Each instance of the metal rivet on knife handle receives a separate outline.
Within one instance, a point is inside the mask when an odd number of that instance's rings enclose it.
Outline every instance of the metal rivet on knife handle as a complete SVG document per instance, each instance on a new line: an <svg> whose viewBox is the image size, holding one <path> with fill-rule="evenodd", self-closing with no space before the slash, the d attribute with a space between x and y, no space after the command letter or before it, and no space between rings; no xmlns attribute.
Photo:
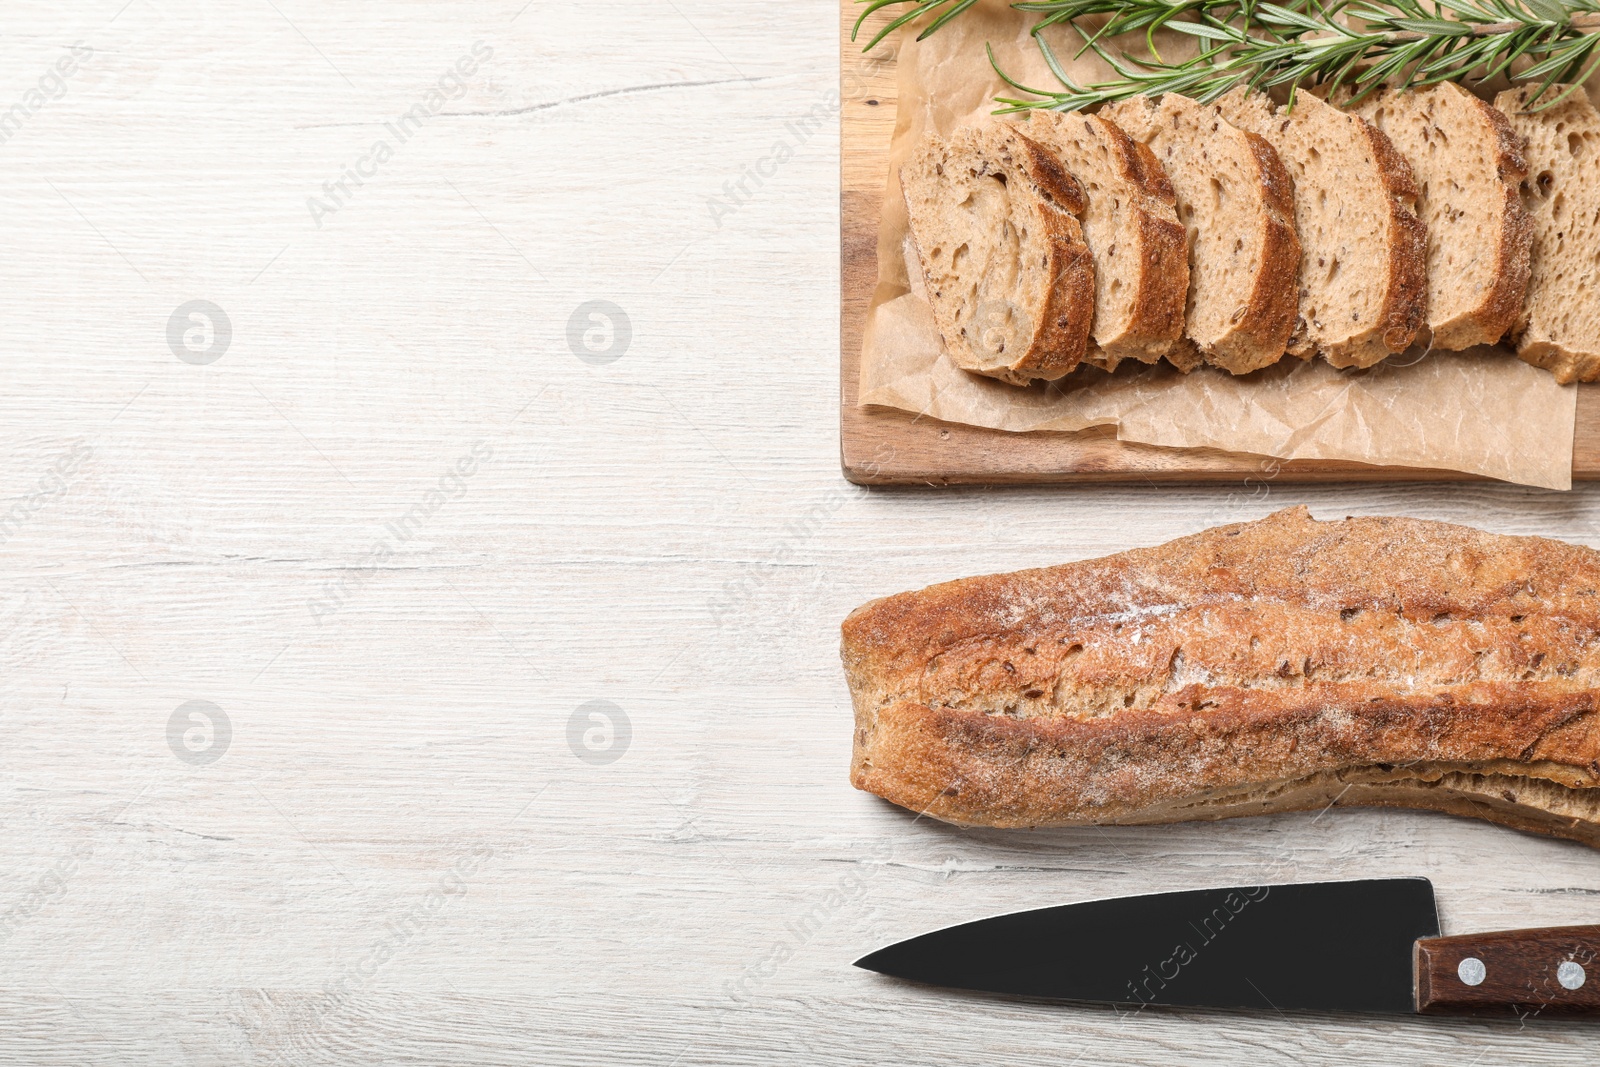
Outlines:
<svg viewBox="0 0 1600 1067"><path fill-rule="evenodd" d="M1576 1013L1600 1015L1600 981L1589 983L1587 972L1600 957L1600 925L1498 931L1423 939L1416 943L1416 1010L1428 1014L1512 1012L1523 1017L1548 1017Z"/></svg>

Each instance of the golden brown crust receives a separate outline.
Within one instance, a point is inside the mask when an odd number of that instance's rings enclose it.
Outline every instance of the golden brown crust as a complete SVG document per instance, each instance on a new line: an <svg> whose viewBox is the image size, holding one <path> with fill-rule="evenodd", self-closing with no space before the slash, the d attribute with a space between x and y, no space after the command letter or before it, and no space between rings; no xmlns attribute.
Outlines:
<svg viewBox="0 0 1600 1067"><path fill-rule="evenodd" d="M1024 384L1031 379L1058 379L1073 371L1085 356L1094 311L1095 289L1094 268L1078 217L1086 210L1086 197L1081 187L1053 154L1018 131L1014 138L1025 150L1024 162L1030 178L1061 210L1040 212L1049 239L1051 276L1055 279L1029 352L1014 367L1014 384Z"/></svg>
<svg viewBox="0 0 1600 1067"><path fill-rule="evenodd" d="M1414 104L1426 117L1420 143L1401 134L1400 142L1416 161L1421 153L1431 153L1412 174L1425 185L1431 169L1436 184L1458 167L1474 171L1468 179L1499 185L1493 192L1497 205L1475 204L1485 212L1483 229L1469 237L1453 232L1430 235L1435 266L1445 275L1431 278L1432 291L1446 307L1431 306L1417 339L1432 348L1455 351L1498 341L1520 314L1529 275L1533 225L1521 202L1519 187L1527 172L1522 140L1504 114L1461 87L1447 82L1421 90L1381 87L1352 106L1353 89L1342 90L1334 99L1387 132L1407 128L1405 118L1382 119L1383 114ZM1454 268L1440 244L1465 240L1473 241L1467 267ZM1460 212L1445 213L1435 204L1428 217L1451 224ZM1437 145L1446 145L1449 163L1443 165L1431 155ZM1461 273L1477 267L1486 281ZM1490 195L1487 189L1474 193L1474 200ZM1453 111L1455 105L1465 109L1468 115ZM1448 109L1453 118L1439 117Z"/></svg>
<svg viewBox="0 0 1600 1067"><path fill-rule="evenodd" d="M930 281L932 311L946 345L957 365L1012 384L1025 385L1035 379L1057 379L1073 371L1085 355L1094 312L1095 289L1094 268L1079 218L1087 206L1083 189L1050 152L1009 125L960 130L953 139L975 154L984 173L1006 174L1032 191L1024 209L1033 212L1035 227L1045 246L1044 268L1050 281L1041 304L1031 310L1026 329L1027 343L1019 357L1006 364L976 360L966 348L961 327L943 300L936 282ZM913 162L901 166L900 183L912 224L909 239L926 279L935 274L917 232L914 182L906 170L912 166L925 171L951 149L951 143L929 136Z"/></svg>
<svg viewBox="0 0 1600 1067"><path fill-rule="evenodd" d="M1096 214L1119 219L1116 231L1090 250L1103 258L1093 267L1097 272L1111 270L1128 292L1125 321L1108 322L1106 306L1098 306L1085 362L1112 371L1123 358L1156 363L1182 334L1188 293L1187 231L1176 218L1176 196L1161 164L1150 151L1109 120L1089 115L1035 111L1021 128L1056 155L1067 172L1082 168L1076 177L1089 186L1089 196L1102 198L1102 207L1090 203L1086 216L1093 240ZM1131 244L1139 257L1130 265L1126 256L1114 266L1106 253L1107 241L1111 249ZM1109 169L1099 167L1099 159L1082 156L1085 144L1103 146ZM1097 172L1114 185L1098 192ZM1105 201L1115 201L1115 208L1103 207Z"/></svg>
<svg viewBox="0 0 1600 1067"><path fill-rule="evenodd" d="M1454 329L1437 331L1433 343L1452 350L1498 342L1515 324L1521 313L1531 270L1532 220L1522 204L1520 185L1528 176L1524 139L1516 132L1503 112L1468 93L1462 93L1492 129L1495 140L1494 156L1497 176L1503 184L1500 232L1495 247L1494 282L1477 309Z"/></svg>
<svg viewBox="0 0 1600 1067"><path fill-rule="evenodd" d="M1041 191L1064 211L1074 216L1081 216L1087 209L1087 200L1081 185L1066 170L1056 156L1043 146L1020 131L1012 129L1017 142L1024 150L1023 157L1017 161L1024 166L1029 178L1039 187Z"/></svg>
<svg viewBox="0 0 1600 1067"><path fill-rule="evenodd" d="M1135 304L1136 312L1125 338L1125 343L1155 354L1158 359L1182 336L1185 317L1188 288L1187 255L1187 231L1181 223L1141 211L1138 220L1142 252L1140 268L1140 294Z"/></svg>
<svg viewBox="0 0 1600 1067"><path fill-rule="evenodd" d="M1418 193L1410 167L1388 136L1365 119L1356 117L1369 143L1387 194L1393 238L1389 243L1388 286L1376 329L1384 352L1389 354L1405 352L1427 320L1427 281L1426 226L1415 214L1414 205ZM1376 353L1374 358L1364 357L1353 365L1364 366L1384 357Z"/></svg>
<svg viewBox="0 0 1600 1067"><path fill-rule="evenodd" d="M1162 165L1146 145L1133 139L1112 121L1096 116L1085 116L1100 127L1123 176L1151 202L1136 208L1141 255L1133 314L1118 350L1149 361L1159 358L1182 336L1188 295L1187 230L1176 218L1176 195Z"/></svg>
<svg viewBox="0 0 1600 1067"><path fill-rule="evenodd" d="M1262 266L1237 332L1249 339L1258 356L1248 364L1254 369L1275 362L1286 352L1298 316L1299 290L1299 272L1302 250L1294 222L1293 181L1275 149L1262 136L1241 130L1250 148L1259 173L1259 186L1267 211L1264 221L1262 244Z"/></svg>
<svg viewBox="0 0 1600 1067"><path fill-rule="evenodd" d="M1600 553L1555 541L1497 536L1459 526L1403 519L1356 519L1319 524L1301 508L1100 560L953 582L872 602L852 613L843 626L843 656L857 715L852 783L892 801L947 821L997 826L1176 821L1347 803L1395 804L1452 811L1594 842L1600 834Z"/></svg>
<svg viewBox="0 0 1600 1067"><path fill-rule="evenodd" d="M1131 137L1125 130L1109 118L1097 117L1113 138L1119 151L1126 160L1129 178L1150 197L1169 207L1176 208L1176 193L1163 166L1148 145Z"/></svg>

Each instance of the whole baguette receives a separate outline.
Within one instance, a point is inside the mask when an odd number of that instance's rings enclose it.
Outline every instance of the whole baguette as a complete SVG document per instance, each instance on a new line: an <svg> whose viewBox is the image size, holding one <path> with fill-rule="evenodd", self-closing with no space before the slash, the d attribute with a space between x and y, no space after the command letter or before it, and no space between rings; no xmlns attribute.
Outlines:
<svg viewBox="0 0 1600 1067"><path fill-rule="evenodd" d="M1298 507L1255 522L1216 528L1160 546L1068 565L951 582L867 603L844 621L842 654L855 708L853 785L947 822L1003 827L1170 822L1356 804L1434 809L1600 845L1600 725L1595 715L1600 663L1600 552L1541 538L1499 536L1455 525L1398 518L1357 518L1319 523Z"/></svg>

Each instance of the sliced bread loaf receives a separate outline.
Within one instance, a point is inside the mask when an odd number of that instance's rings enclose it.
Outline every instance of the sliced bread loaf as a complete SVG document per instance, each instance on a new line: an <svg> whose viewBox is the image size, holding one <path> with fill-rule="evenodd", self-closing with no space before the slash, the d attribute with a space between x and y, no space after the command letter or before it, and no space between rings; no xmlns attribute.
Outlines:
<svg viewBox="0 0 1600 1067"><path fill-rule="evenodd" d="M1188 278L1185 230L1176 217L1174 191L1161 165L1147 147L1135 141L1112 122L1093 115L1034 112L1019 126L1027 136L1057 155L1066 171L1076 178L1088 198L1082 228L1095 265L1096 290L1092 340L1095 347L1085 359L1108 370L1129 357L1149 364L1159 361L1182 335Z"/></svg>
<svg viewBox="0 0 1600 1067"><path fill-rule="evenodd" d="M1138 96L1105 108L1101 114L1151 149L1164 168L1176 194L1177 215L1188 231L1189 290L1184 338L1167 357L1177 365L1204 361L1240 375L1277 362L1284 354L1297 317L1301 247L1295 231L1292 182L1276 152L1264 138L1227 123L1215 105L1204 105L1170 92L1159 100Z"/></svg>
<svg viewBox="0 0 1600 1067"><path fill-rule="evenodd" d="M1081 188L1050 153L1006 123L990 123L960 128L948 141L930 135L901 167L900 178L909 214L911 231L935 319L950 356L959 367L1016 384L1063 377L1083 360L1094 309L1094 271L1079 219L1086 207Z"/></svg>
<svg viewBox="0 0 1600 1067"><path fill-rule="evenodd" d="M1495 101L1514 129L1526 139L1526 154L1530 176L1524 201L1532 220L1532 269L1524 309L1516 329L1518 354L1529 363L1551 370L1561 383L1600 380L1600 244L1600 117L1582 89L1555 106L1541 111L1525 112L1531 88L1502 92Z"/></svg>
<svg viewBox="0 0 1600 1067"><path fill-rule="evenodd" d="M1455 350L1498 341L1520 314L1529 273L1532 226L1521 202L1520 185L1528 172L1520 138L1502 113L1454 83L1445 82L1417 91L1378 90L1351 108L1387 135L1409 163L1419 192L1415 208L1427 228L1428 326L1432 348Z"/></svg>
<svg viewBox="0 0 1600 1067"><path fill-rule="evenodd" d="M1417 192L1409 167L1387 136L1361 117L1348 114L1308 94L1300 93L1293 109L1275 109L1269 98L1240 88L1217 101L1222 114L1230 123L1263 136L1277 151L1295 182L1295 222L1301 244L1299 319L1288 351L1305 357L1318 352L1337 367L1366 367L1407 348L1426 320L1426 232L1414 209Z"/></svg>

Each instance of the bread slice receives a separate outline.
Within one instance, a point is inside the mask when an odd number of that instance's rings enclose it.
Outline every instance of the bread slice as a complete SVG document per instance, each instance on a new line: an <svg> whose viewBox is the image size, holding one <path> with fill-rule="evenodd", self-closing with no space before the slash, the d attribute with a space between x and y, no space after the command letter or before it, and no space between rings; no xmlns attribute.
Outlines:
<svg viewBox="0 0 1600 1067"><path fill-rule="evenodd" d="M948 141L932 136L921 142L899 170L913 238L933 313L951 359L962 368L1016 384L1062 377L1074 369L1084 356L1094 308L1094 271L1079 219L1086 207L1082 190L1050 153L1005 123L991 123L959 129Z"/></svg>
<svg viewBox="0 0 1600 1067"><path fill-rule="evenodd" d="M1020 126L1027 136L1052 151L1085 191L1088 203L1082 226L1095 265L1096 293L1092 340L1095 348L1085 359L1110 371L1124 358L1157 363L1182 335L1188 276L1185 230L1176 217L1174 191L1155 155L1111 122L1092 115L1032 111Z"/></svg>
<svg viewBox="0 0 1600 1067"><path fill-rule="evenodd" d="M1004 827L1165 822L1353 804L1393 805L1451 811L1600 846L1600 551L1539 538L1499 536L1464 527L1395 517L1318 522L1296 507L1253 522L1211 529L1164 545L1067 565L956 581L871 602L844 621L842 654L856 713L852 783L913 810L955 823Z"/></svg>
<svg viewBox="0 0 1600 1067"><path fill-rule="evenodd" d="M1177 214L1188 230L1189 286L1184 339L1167 357L1178 365L1203 361L1240 375L1277 362L1284 354L1297 317L1300 246L1294 227L1292 181L1273 147L1259 135L1238 129L1224 119L1216 105L1203 105L1174 92L1160 98L1135 97L1107 107L1100 113L1150 149L1160 161L1176 193Z"/></svg>
<svg viewBox="0 0 1600 1067"><path fill-rule="evenodd" d="M1532 268L1524 308L1516 328L1518 355L1525 361L1553 372L1560 383L1600 380L1600 233L1600 116L1582 89L1552 108L1534 112L1525 111L1531 87L1500 93L1495 102L1518 134L1525 138L1529 177L1524 202L1532 221ZM1557 85L1546 100L1565 89Z"/></svg>
<svg viewBox="0 0 1600 1067"><path fill-rule="evenodd" d="M1235 125L1261 135L1273 145L1294 179L1296 226L1301 245L1299 320L1288 351L1301 357L1319 353L1336 367L1366 367L1407 348L1426 321L1426 232L1414 209L1417 192L1408 164L1384 134L1359 116L1347 114L1307 93L1300 93L1293 109L1275 109L1267 96L1235 89L1217 102L1223 116Z"/></svg>
<svg viewBox="0 0 1600 1067"><path fill-rule="evenodd" d="M1351 108L1386 134L1409 163L1419 191L1415 209L1427 228L1428 330L1430 348L1456 350L1498 342L1520 315L1529 273L1532 226L1521 203L1520 186L1528 171L1520 138L1503 114L1456 84L1445 82L1417 91L1378 90Z"/></svg>

